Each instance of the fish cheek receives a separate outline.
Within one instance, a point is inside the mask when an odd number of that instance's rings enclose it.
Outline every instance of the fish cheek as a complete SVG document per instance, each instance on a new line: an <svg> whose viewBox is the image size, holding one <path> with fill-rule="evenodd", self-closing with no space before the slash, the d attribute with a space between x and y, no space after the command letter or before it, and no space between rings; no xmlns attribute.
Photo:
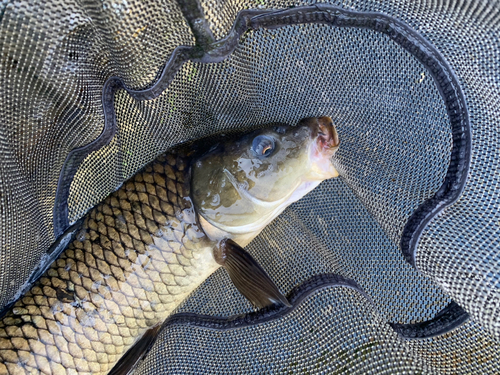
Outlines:
<svg viewBox="0 0 500 375"><path fill-rule="evenodd" d="M224 177L225 182L224 186L220 192L220 206L227 208L233 207L237 201L241 199L240 195L237 191L228 180Z"/></svg>
<svg viewBox="0 0 500 375"><path fill-rule="evenodd" d="M215 168L207 163L199 162L193 167L192 180L192 189L193 195L192 195L194 202L197 207L201 207L205 205L210 205L214 198L214 193L220 191L220 186L223 182L221 180L221 176L223 176L222 170L219 166Z"/></svg>
<svg viewBox="0 0 500 375"><path fill-rule="evenodd" d="M196 210L203 216L210 220L217 222L223 218L237 209L237 202L241 200L241 198L237 191L225 176L223 174L222 177L218 179L217 184L210 184L206 183L203 186L203 179L196 181L199 183L195 190L193 198Z"/></svg>

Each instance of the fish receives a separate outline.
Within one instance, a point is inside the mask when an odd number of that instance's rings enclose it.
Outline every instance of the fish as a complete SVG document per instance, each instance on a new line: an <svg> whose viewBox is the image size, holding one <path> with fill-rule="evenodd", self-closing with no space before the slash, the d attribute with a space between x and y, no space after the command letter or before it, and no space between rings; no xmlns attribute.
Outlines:
<svg viewBox="0 0 500 375"><path fill-rule="evenodd" d="M243 248L288 206L315 188L324 180L339 176L331 160L340 145L339 138L330 116L304 118L294 126L274 124L234 138L221 139L209 149L192 145L179 151L165 153L142 169L86 214L79 229L65 249L23 296L16 301L0 319L0 374L125 374L130 371L154 340L163 322L202 282L220 267L225 269L236 288L257 308L290 304L262 267Z"/></svg>

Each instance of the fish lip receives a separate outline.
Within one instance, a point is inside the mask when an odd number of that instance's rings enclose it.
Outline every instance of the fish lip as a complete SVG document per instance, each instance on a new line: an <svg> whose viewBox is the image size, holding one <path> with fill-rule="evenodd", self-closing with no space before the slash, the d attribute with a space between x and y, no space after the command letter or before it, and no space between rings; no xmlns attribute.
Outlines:
<svg viewBox="0 0 500 375"><path fill-rule="evenodd" d="M318 118L317 117L317 121L313 123L313 133L316 137L317 147L318 145L319 150L323 151L329 154L335 152L339 148L340 142L336 129L331 118L327 116L323 116Z"/></svg>
<svg viewBox="0 0 500 375"><path fill-rule="evenodd" d="M300 124L309 127L311 131L311 138L316 144L317 150L330 156L337 151L340 145L339 136L330 116L322 116L320 117L312 117L301 120Z"/></svg>

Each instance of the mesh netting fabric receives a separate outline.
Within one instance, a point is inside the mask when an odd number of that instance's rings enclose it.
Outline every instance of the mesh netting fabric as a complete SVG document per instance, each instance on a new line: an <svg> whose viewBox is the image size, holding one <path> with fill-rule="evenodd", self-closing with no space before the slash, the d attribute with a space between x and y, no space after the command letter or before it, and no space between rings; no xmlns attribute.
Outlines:
<svg viewBox="0 0 500 375"><path fill-rule="evenodd" d="M98 203L100 198L89 191L97 186L105 192L112 190L116 183L113 179L102 180L94 171L102 170L111 176L115 151L121 153L122 164L133 172L134 168L173 144L207 135L215 128L221 131L276 121L293 123L293 119L328 113L333 115L343 142L337 162L345 180L360 197L388 234L393 243L391 248L393 257L400 256L396 246L404 225L414 209L438 189L443 180L449 160L451 136L445 109L433 80L422 78L426 70L416 59L385 36L369 30L351 29L338 29L334 33L325 25L304 25L248 34L229 59L218 64L186 64L169 86L168 90L152 101L138 102L122 91L116 97L118 136L107 146L89 156L78 171L72 184L87 181L71 192L69 208L73 219L79 217L87 206ZM424 284L433 292L421 294L419 300L426 304L425 310L419 308L413 293L407 293L408 303L388 304L391 318L398 315L402 322L411 322L413 313L417 320L432 317L442 306L446 298L430 282ZM354 217L369 217L369 212L345 206L346 188L337 194L331 190L323 196L334 197L324 208L324 217L334 217L341 222ZM375 234L379 225L373 225L371 240L365 243L370 248L377 244L379 251L389 245L383 232ZM296 46L301 51L293 65L283 52L284 40ZM355 62L364 59L366 49L375 52L372 65L361 71ZM382 294L396 296L400 285L394 284L391 292L372 280L370 284ZM418 275L399 259L392 269L404 268L407 274ZM407 284L406 290L423 287L421 281ZM376 60L389 55L393 58L391 65ZM359 40L364 42L352 43L340 48L342 40ZM357 221L345 228L365 230ZM322 40L321 44L310 46L310 39ZM74 204L74 198L91 200ZM319 205L308 204L309 209L321 209ZM271 53L274 64L265 64ZM399 153L393 152L406 144L406 149ZM310 223L311 230L317 230L317 223ZM117 150L118 138L123 146ZM419 102L419 110L415 111L415 103ZM374 91L370 96L366 95L367 90ZM160 108L167 108L156 116ZM354 260L350 268L358 266ZM429 307L426 298L434 305ZM400 310L401 305L409 306Z"/></svg>
<svg viewBox="0 0 500 375"><path fill-rule="evenodd" d="M426 66L387 35L371 29L310 23L244 32L230 57L215 64L187 61L179 68L170 84L152 100L138 100L121 88L113 99L117 134L85 157L72 180L68 200L68 221L75 221L148 162L167 149L182 142L272 122L296 123L301 117L331 115L340 134L341 146L335 160L342 179L326 182L275 220L248 248L285 293L315 275L335 273L355 280L373 300L350 288L338 287L315 292L290 314L267 323L223 332L179 324L167 325L139 373L190 372L293 372L330 373L348 368L352 373L500 373L500 291L497 135L499 68L498 5L464 1L453 4L401 1L383 2L360 1L331 4L350 11L383 13L403 22L433 45L451 67L465 95L473 136L469 180L459 201L430 222L424 230L414 254L415 269L405 261L398 246L406 223L417 208L440 189L451 161L452 136L449 113L439 87ZM195 39L177 3L133 1L59 2L42 3L2 3L0 29L1 67L0 110L5 121L1 131L0 200L2 247L0 251L0 307L12 300L55 239L53 221L60 173L69 152L99 138L105 123L102 94L106 79L117 75L129 90L153 89L176 47L195 45ZM177 311L222 316L252 312L251 306L231 285L225 272L217 271ZM472 320L443 336L416 341L399 338L385 322L414 323L431 319L453 299L470 313ZM298 7L308 2L256 1L201 1L201 5L216 40L228 35L240 10Z"/></svg>
<svg viewBox="0 0 500 375"><path fill-rule="evenodd" d="M280 319L235 329L212 329L192 324L170 324L161 332L161 342L154 346L149 357L136 372L140 374L159 374L164 373L163 363L169 363L169 373L198 374L210 373L233 374L266 373L290 373L367 374L371 373L382 374L396 373L401 374L427 374L433 372L410 350L408 345L391 331L362 294L349 288L341 286L325 288L307 297L300 306ZM399 353L397 361L387 361L395 352Z"/></svg>
<svg viewBox="0 0 500 375"><path fill-rule="evenodd" d="M496 336L500 336L499 306L500 286L498 255L499 220L497 188L499 183L496 159L498 160L496 122L498 115L499 90L498 37L497 33L500 16L500 5L496 2L483 3L476 1L433 2L389 1L380 2L364 1L345 2L330 1L326 2L345 9L366 12L378 12L392 16L405 22L436 47L453 69L464 91L469 112L473 138L471 167L467 186L460 200L444 214L432 221L422 234L415 257L417 268L436 282L486 328ZM231 21L242 7L251 7L255 4L231 1L225 2L202 1L207 18L217 36L225 35L231 27ZM308 1L263 1L258 4L261 8L309 5Z"/></svg>
<svg viewBox="0 0 500 375"><path fill-rule="evenodd" d="M65 1L45 3L4 2L0 27L0 47L2 51L2 64L1 113L5 123L1 128L2 135L1 210L2 244L0 268L0 305L5 305L19 289L54 240L52 223L56 190L62 166L70 150L89 143L98 137L103 127L102 88L107 78L117 74L131 87L142 87L152 83L171 52L179 45L194 44L190 31L175 3L169 4L166 10L159 4L150 4L147 8L139 3L132 7L112 2L87 3L84 7L77 2ZM114 165L107 176L116 186L123 181L123 176ZM89 197L99 193L98 202L110 191L86 191ZM145 16L155 11L154 19Z"/></svg>
<svg viewBox="0 0 500 375"><path fill-rule="evenodd" d="M263 231L248 247L249 252L268 270L282 291L288 292L314 275L332 273L339 274L354 280L372 297L372 302L365 301L361 308L370 309L380 319L386 321L416 322L429 319L446 304L448 297L440 293L428 278L422 276L406 263L400 261L398 250L387 238L372 217L363 213L366 209L344 183L335 180L324 183L307 197L289 208ZM408 346L413 354L423 361L428 371L443 374L473 374L477 373L494 374L500 371L500 362L498 356L500 345L476 323L470 321L443 336L418 340L399 340L397 345ZM253 311L251 305L232 285L226 272L218 270L177 309L178 314L192 313L222 317L228 317ZM191 369L194 361L191 356L172 349L160 340L142 366L143 370L149 366L153 369L158 368L154 363L158 351L168 358L163 367L165 371L174 371L177 367L170 367L172 356L177 355L186 358L185 369ZM353 214L350 219L357 224L357 231L352 231L352 225L329 213L321 215L322 196L333 193L343 197L344 205L336 208L336 212L343 209ZM296 331L296 337L286 335L281 327L272 334L291 346L301 347L303 337ZM373 225L379 233L378 241L384 241L385 246L380 246L374 254L373 245L366 245L366 233ZM202 340L192 341L189 353L204 350L206 343ZM352 315L361 306L357 304L342 307ZM353 351L363 350L363 342L353 343ZM364 364L358 371L369 373L369 364ZM322 366L318 373L329 373L334 370ZM296 329L307 335L308 330L301 327ZM312 370L317 363L312 360L308 365ZM187 335L191 328L184 327L183 335ZM327 294L333 304L336 296ZM399 358L400 353L392 352L392 357ZM170 334L172 327L167 327L165 335ZM363 336L366 330L360 329L358 335ZM331 343L341 345L338 340L332 339ZM339 324L333 320L325 325ZM303 371L301 366L292 372ZM264 340L264 336L258 336L257 340ZM393 373L399 373L400 369L395 368ZM427 309L415 308L416 304ZM226 356L219 351L218 356ZM314 234L311 227L317 229ZM295 363L288 357L289 363Z"/></svg>

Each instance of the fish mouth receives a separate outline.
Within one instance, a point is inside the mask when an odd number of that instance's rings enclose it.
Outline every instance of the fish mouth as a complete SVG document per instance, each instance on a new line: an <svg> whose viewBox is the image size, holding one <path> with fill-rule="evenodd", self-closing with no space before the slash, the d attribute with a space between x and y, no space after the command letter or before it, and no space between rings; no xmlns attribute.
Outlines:
<svg viewBox="0 0 500 375"><path fill-rule="evenodd" d="M300 123L300 125L307 126L311 129L311 138L316 144L316 150L328 156L332 156L339 147L340 143L338 134L332 120L329 116L323 116L318 118L314 117L303 119Z"/></svg>
<svg viewBox="0 0 500 375"><path fill-rule="evenodd" d="M324 153L329 154L333 154L339 147L340 143L339 139L338 134L331 118L327 116L317 118L316 122L310 125L313 131L313 136L316 136L316 141L318 150Z"/></svg>
<svg viewBox="0 0 500 375"><path fill-rule="evenodd" d="M299 124L309 128L310 132L309 155L311 167L308 177L317 180L322 180L338 176L338 172L332 163L332 158L336 151L338 150L340 143L339 137L331 118L327 116L317 117L303 119Z"/></svg>

